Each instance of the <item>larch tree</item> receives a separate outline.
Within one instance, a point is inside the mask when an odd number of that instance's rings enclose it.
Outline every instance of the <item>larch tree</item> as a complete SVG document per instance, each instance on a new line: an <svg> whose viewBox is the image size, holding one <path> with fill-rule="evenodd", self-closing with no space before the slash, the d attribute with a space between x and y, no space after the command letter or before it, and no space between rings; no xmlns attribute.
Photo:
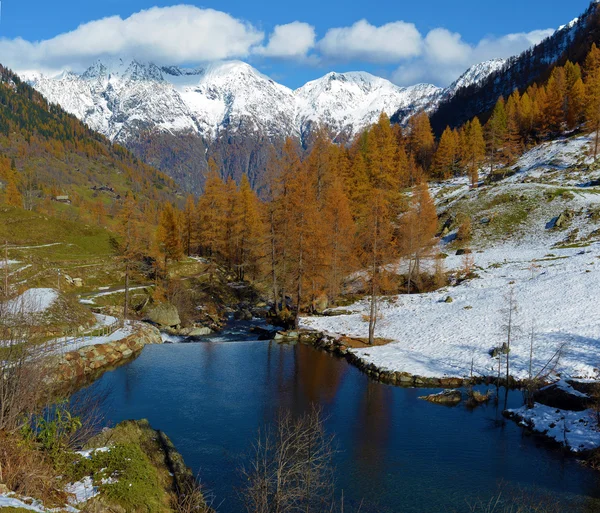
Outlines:
<svg viewBox="0 0 600 513"><path fill-rule="evenodd" d="M447 126L442 135L436 152L433 160L432 169L432 174L438 179L447 179L455 174L458 160L459 150L459 143L457 133Z"/></svg>
<svg viewBox="0 0 600 513"><path fill-rule="evenodd" d="M23 198L17 187L16 174L13 172L11 172L8 177L8 178L5 190L5 203L10 206L21 208L23 207Z"/></svg>
<svg viewBox="0 0 600 513"><path fill-rule="evenodd" d="M506 140L507 130L507 116L504 99L501 95L497 102L490 118L485 126L485 136L487 145L490 167L492 173L499 160L498 156L503 147Z"/></svg>
<svg viewBox="0 0 600 513"><path fill-rule="evenodd" d="M520 155L523 149L523 143L521 135L520 113L521 97L518 90L515 90L506 103L506 113L507 121L506 140L505 145L506 149L505 154L509 161L514 161L518 155Z"/></svg>
<svg viewBox="0 0 600 513"><path fill-rule="evenodd" d="M216 171L212 170L208 174L204 189L203 195L199 198L196 209L197 232L199 239L199 245L202 249L204 255L211 257L218 258L222 249L225 244L225 221L226 199L226 185Z"/></svg>
<svg viewBox="0 0 600 513"><path fill-rule="evenodd" d="M164 264L166 270L169 261L175 261L180 260L183 255L183 248L180 231L180 219L177 211L169 201L164 206L161 212L156 236L158 247L164 258Z"/></svg>
<svg viewBox="0 0 600 513"><path fill-rule="evenodd" d="M350 203L344 189L343 181L337 177L326 192L323 213L323 219L326 229L328 263L327 268L327 287L329 298L333 299L340 295L343 282L347 276L356 266L356 256L354 243L356 228L353 220Z"/></svg>
<svg viewBox="0 0 600 513"><path fill-rule="evenodd" d="M130 290L130 279L132 271L137 267L144 253L144 240L141 229L141 215L133 194L128 192L116 217L116 230L118 237L113 243L118 257L125 269L125 295L123 309L123 324L127 321L129 316Z"/></svg>
<svg viewBox="0 0 600 513"><path fill-rule="evenodd" d="M479 170L483 164L485 159L485 141L482 127L479 120L476 116L472 121L468 122L465 127L464 132L462 150L462 159L463 165L467 168L469 177L473 188L477 187L479 180Z"/></svg>
<svg viewBox="0 0 600 513"><path fill-rule="evenodd" d="M430 122L429 117L425 111L423 111L410 118L408 125L408 143L409 153L413 156L415 160L425 171L429 171L435 149L435 139Z"/></svg>
<svg viewBox="0 0 600 513"><path fill-rule="evenodd" d="M262 205L256 194L251 187L248 177L244 174L241 180L234 213L236 221L237 240L236 271L240 281L244 281L249 271L253 278L257 276L261 260L263 256L263 250L265 235L265 227L262 214Z"/></svg>
<svg viewBox="0 0 600 513"><path fill-rule="evenodd" d="M383 277L383 267L391 262L396 254L393 249L394 241L394 223L395 217L392 213L389 203L389 198L384 190L377 188L371 188L367 205L362 217L358 221L358 248L362 266L367 270L369 279L369 293L370 303L368 337L369 344L373 345L375 341L375 335L378 316L378 297L380 293Z"/></svg>
<svg viewBox="0 0 600 513"><path fill-rule="evenodd" d="M192 195L188 195L183 213L183 241L185 252L188 257L191 256L194 245L197 239L196 232L197 223L196 222L196 206L194 198Z"/></svg>
<svg viewBox="0 0 600 513"><path fill-rule="evenodd" d="M424 259L434 256L434 248L437 243L436 236L438 228L438 219L436 209L427 184L422 182L414 188L408 211L404 213L400 220L399 238L401 254L408 260L407 291L411 294L412 286L419 278L421 273L421 264Z"/></svg>

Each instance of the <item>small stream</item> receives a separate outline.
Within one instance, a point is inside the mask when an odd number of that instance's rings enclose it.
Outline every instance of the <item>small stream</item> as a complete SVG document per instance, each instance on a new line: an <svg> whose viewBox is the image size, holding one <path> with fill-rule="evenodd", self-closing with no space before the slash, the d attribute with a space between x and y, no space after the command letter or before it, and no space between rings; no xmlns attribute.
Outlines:
<svg viewBox="0 0 600 513"><path fill-rule="evenodd" d="M407 513L470 512L469 504L499 494L534 493L561 504L563 512L600 512L600 473L593 472L504 419L494 403L471 410L463 404L453 408L428 403L418 398L434 391L419 389L404 389L375 383L345 361L303 345L280 345L271 341L260 341L250 330L257 322L232 321L225 331L197 342L147 346L138 358L106 374L80 394L108 389L110 398L103 407L110 422L147 417L154 427L166 432L215 498L214 505L220 513L242 513L244 509L236 493L241 481L236 471L252 444L259 428L272 421L282 407L301 414L315 403L322 406L327 416L326 430L335 434L338 451L335 458L337 489L345 491L346 511L356 511L362 501L362 513ZM509 408L522 405L521 392L510 392Z"/></svg>

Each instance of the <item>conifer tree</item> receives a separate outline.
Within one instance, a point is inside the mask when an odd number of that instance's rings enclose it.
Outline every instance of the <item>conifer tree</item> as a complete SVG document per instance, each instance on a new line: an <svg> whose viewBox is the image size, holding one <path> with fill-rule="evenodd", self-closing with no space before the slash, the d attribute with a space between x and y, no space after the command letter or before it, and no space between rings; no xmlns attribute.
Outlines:
<svg viewBox="0 0 600 513"><path fill-rule="evenodd" d="M169 261L178 261L183 255L183 247L180 234L180 226L178 213L170 202L167 202L161 212L156 237L159 249L164 257L164 264L166 270Z"/></svg>
<svg viewBox="0 0 600 513"><path fill-rule="evenodd" d="M464 167L466 167L470 178L472 187L477 187L479 180L479 171L485 159L485 143L482 126L478 118L476 117L465 125L462 150L462 160Z"/></svg>
<svg viewBox="0 0 600 513"><path fill-rule="evenodd" d="M132 193L127 193L125 198L116 218L116 231L119 238L113 242L117 256L125 269L125 295L123 309L123 322L127 322L129 315L129 308L130 278L132 271L136 268L144 253L144 243L141 231L141 215L134 197Z"/></svg>
<svg viewBox="0 0 600 513"><path fill-rule="evenodd" d="M23 207L23 198L17 187L16 182L16 176L14 172L11 172L8 178L6 186L5 195L5 201L8 206L11 206L21 208Z"/></svg>
<svg viewBox="0 0 600 513"><path fill-rule="evenodd" d="M435 206L426 183L422 182L414 188L411 202L408 210L402 217L400 221L400 233L399 237L401 254L409 260L407 290L410 295L414 281L420 277L421 271L421 263L425 258L434 256L433 248L437 242L435 238L438 227L438 219Z"/></svg>
<svg viewBox="0 0 600 513"><path fill-rule="evenodd" d="M490 172L493 172L498 160L498 155L506 140L507 132L507 117L504 98L501 96L497 102L490 118L486 124L485 131L490 167Z"/></svg>
<svg viewBox="0 0 600 513"><path fill-rule="evenodd" d="M244 281L249 271L256 278L263 254L262 248L265 237L265 227L262 215L262 206L256 194L252 189L248 178L245 173L242 177L235 207L236 228L237 234L238 246L236 258L236 268L239 280Z"/></svg>
<svg viewBox="0 0 600 513"><path fill-rule="evenodd" d="M446 127L442 135L436 152L434 158L432 168L432 175L441 180L447 179L454 175L458 159L459 149L459 142L457 133L449 127Z"/></svg>
<svg viewBox="0 0 600 513"><path fill-rule="evenodd" d="M192 249L197 239L196 234L196 205L193 196L188 195L183 214L183 241L185 252L188 257L192 255Z"/></svg>
<svg viewBox="0 0 600 513"><path fill-rule="evenodd" d="M335 178L330 188L326 191L323 215L323 223L326 228L326 235L327 239L326 252L328 256L328 263L326 275L327 280L326 284L330 300L339 296L344 278L356 267L354 245L354 240L356 228L353 220L349 201L345 193L341 178Z"/></svg>
<svg viewBox="0 0 600 513"><path fill-rule="evenodd" d="M423 111L410 118L408 125L409 134L408 138L409 142L409 152L414 158L417 164L421 166L426 172L431 164L435 147L435 138L431 126L429 118L426 112Z"/></svg>

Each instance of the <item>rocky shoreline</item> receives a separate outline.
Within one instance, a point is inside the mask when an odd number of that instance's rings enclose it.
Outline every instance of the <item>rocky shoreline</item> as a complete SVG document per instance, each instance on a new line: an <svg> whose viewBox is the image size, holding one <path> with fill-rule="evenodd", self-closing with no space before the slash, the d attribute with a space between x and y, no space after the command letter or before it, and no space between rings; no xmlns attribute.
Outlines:
<svg viewBox="0 0 600 513"><path fill-rule="evenodd" d="M481 378L470 379L455 377L434 378L416 375L405 372L395 372L382 369L364 360L357 355L346 345L336 337L312 330L301 330L298 335L299 341L315 348L344 358L349 362L375 381L385 384L410 388L458 388L483 382Z"/></svg>
<svg viewBox="0 0 600 513"><path fill-rule="evenodd" d="M50 381L54 384L61 385L79 382L89 379L94 375L130 359L137 354L147 345L161 344L163 343L160 331L155 327L146 323L136 322L134 326L133 333L122 339L101 344L86 346L76 350L65 353L52 359L50 377Z"/></svg>

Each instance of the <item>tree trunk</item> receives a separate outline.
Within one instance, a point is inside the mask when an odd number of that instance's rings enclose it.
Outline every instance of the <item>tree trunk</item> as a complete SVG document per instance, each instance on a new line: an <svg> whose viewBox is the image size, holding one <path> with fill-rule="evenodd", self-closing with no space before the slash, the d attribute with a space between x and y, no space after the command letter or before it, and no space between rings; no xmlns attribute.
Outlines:
<svg viewBox="0 0 600 513"><path fill-rule="evenodd" d="M125 295L123 315L123 324L124 326L128 319L129 299L129 288L130 268L129 263L127 261L125 271Z"/></svg>

